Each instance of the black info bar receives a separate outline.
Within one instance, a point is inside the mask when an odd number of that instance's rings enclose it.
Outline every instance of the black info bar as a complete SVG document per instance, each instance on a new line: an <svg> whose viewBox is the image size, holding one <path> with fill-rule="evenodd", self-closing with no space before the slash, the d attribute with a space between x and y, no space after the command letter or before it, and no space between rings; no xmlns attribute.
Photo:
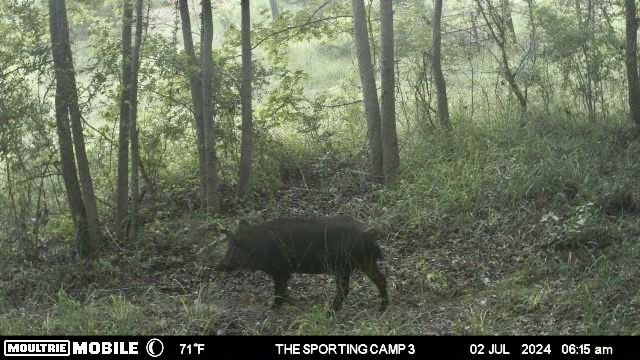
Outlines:
<svg viewBox="0 0 640 360"><path fill-rule="evenodd" d="M374 356L383 358L460 359L640 359L640 344L637 337L593 336L39 336L6 336L1 338L3 342L3 358L49 358L53 357L121 359L193 359L242 358L271 359L311 357L336 358L361 358Z"/></svg>

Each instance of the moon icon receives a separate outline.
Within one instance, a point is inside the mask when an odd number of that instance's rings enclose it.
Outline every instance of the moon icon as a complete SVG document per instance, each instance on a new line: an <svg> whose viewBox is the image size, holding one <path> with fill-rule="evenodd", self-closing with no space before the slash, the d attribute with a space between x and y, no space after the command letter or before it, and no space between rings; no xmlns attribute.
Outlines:
<svg viewBox="0 0 640 360"><path fill-rule="evenodd" d="M146 350L149 356L154 357L158 357L163 353L164 347L162 341L156 338L152 338L147 342L146 346ZM156 343L160 343L160 348L158 352L154 352L154 346Z"/></svg>

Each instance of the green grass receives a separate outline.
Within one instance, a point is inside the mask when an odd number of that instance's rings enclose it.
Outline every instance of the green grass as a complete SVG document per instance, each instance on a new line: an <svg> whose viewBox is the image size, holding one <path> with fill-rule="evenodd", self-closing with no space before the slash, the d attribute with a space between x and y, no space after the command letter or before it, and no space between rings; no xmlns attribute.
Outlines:
<svg viewBox="0 0 640 360"><path fill-rule="evenodd" d="M555 119L537 119L524 127L498 122L483 125L459 122L450 136L435 132L413 134L402 153L402 174L398 182L387 187L371 186L356 172L366 170L365 162L346 151L339 134L332 138L336 146L310 146L300 142L282 143L281 153L289 155L294 167L322 179L304 187L282 181L280 190L268 190L235 210L215 217L165 207L156 220L146 225L141 243L112 248L88 270L70 258L71 226L61 218L49 223L49 252L36 262L21 262L11 249L2 250L4 270L1 276L0 333L11 334L391 334L640 334L640 285L640 258L637 178L640 167L635 160L640 141L628 135L625 123L562 122ZM336 288L332 278L325 276L295 276L290 285L296 303L272 311L272 284L264 274L221 275L210 269L224 254L223 230L235 228L238 218L268 218L300 211L310 214L350 213L380 230L392 303L386 313L377 314L378 294L370 281L360 274L353 275L351 291L343 310L331 316L328 309Z"/></svg>

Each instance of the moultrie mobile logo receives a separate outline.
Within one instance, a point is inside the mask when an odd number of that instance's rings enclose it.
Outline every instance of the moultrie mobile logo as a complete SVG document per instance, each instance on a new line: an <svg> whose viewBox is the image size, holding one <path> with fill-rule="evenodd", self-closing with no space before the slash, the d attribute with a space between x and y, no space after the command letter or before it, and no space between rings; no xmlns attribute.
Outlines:
<svg viewBox="0 0 640 360"><path fill-rule="evenodd" d="M8 357L13 356L19 356L23 357L28 356L70 356L70 340L4 340L4 356Z"/></svg>

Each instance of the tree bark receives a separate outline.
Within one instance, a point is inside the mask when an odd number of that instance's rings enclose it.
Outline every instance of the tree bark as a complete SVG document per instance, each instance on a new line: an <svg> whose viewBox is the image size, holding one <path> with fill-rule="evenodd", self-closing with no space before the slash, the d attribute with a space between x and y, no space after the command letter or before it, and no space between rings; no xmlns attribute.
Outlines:
<svg viewBox="0 0 640 360"><path fill-rule="evenodd" d="M138 231L138 208L140 199L139 182L139 178L140 158L137 119L138 91L138 77L140 60L142 43L143 17L143 0L136 0L136 12L135 42L132 51L132 71L131 98L130 102L131 110L130 126L131 156L131 218L130 237L132 241L136 242Z"/></svg>
<svg viewBox="0 0 640 360"><path fill-rule="evenodd" d="M597 97L596 91L597 86L595 78L598 76L598 66L594 57L591 41L594 35L594 29L593 25L595 4L591 0L587 0L584 4L582 0L576 0L575 3L576 14L580 30L585 37L585 41L582 41L580 46L584 60L584 77L580 85L586 108L587 107L589 120L593 122L597 119L596 107ZM583 14L583 5L586 5L585 14Z"/></svg>
<svg viewBox="0 0 640 360"><path fill-rule="evenodd" d="M626 24L625 28L626 36L626 50L625 55L628 84L628 98L630 109L630 117L635 126L640 128L640 86L637 62L637 35L638 23L636 13L636 7L635 0L625 0L625 14Z"/></svg>
<svg viewBox="0 0 640 360"><path fill-rule="evenodd" d="M119 138L118 155L116 204L115 229L116 237L119 241L124 242L127 234L126 230L128 218L128 206L129 184L128 180L129 160L129 149L130 127L131 103L130 105L132 83L131 62L131 39L132 35L131 30L133 12L131 0L123 0L122 49L122 76L120 93L121 97L120 106Z"/></svg>
<svg viewBox="0 0 640 360"><path fill-rule="evenodd" d="M194 49L188 4L188 0L179 0L179 8L181 19L181 23L184 46L188 59L188 67L186 72L189 78L195 124L197 140L197 146L199 158L200 192L201 207L206 208L207 185L205 159L205 150L204 129L202 119L202 83L199 65Z"/></svg>
<svg viewBox="0 0 640 360"><path fill-rule="evenodd" d="M475 46L479 45L479 35L478 31L477 18L478 12L476 9L472 10L471 9L470 15L471 25L473 40L473 45Z"/></svg>
<svg viewBox="0 0 640 360"><path fill-rule="evenodd" d="M509 64L509 60L507 50L505 28L496 13L497 11L490 1L486 2L487 8L485 9L482 0L475 0L477 6L480 11L492 37L498 46L500 51L500 59L503 70L503 76L509 85L511 90L515 95L519 103L521 110L522 119L526 121L527 115L527 98L520 88L516 80L515 75Z"/></svg>
<svg viewBox="0 0 640 360"><path fill-rule="evenodd" d="M503 20L505 31L508 32L508 35L512 42L515 43L517 42L517 38L513 21L511 4L509 0L501 0L501 16Z"/></svg>
<svg viewBox="0 0 640 360"><path fill-rule="evenodd" d="M449 119L448 102L446 88L446 82L442 71L441 62L441 21L443 1L441 0L435 0L435 4L433 16L433 33L432 56L432 69L434 77L437 95L437 107L438 116L441 126L447 129L451 129L451 124Z"/></svg>
<svg viewBox="0 0 640 360"><path fill-rule="evenodd" d="M204 147L206 190L206 209L210 211L218 210L218 198L217 189L218 185L217 172L217 162L215 144L214 121L213 106L214 102L213 95L213 76L214 68L212 51L213 29L211 0L202 0L201 60L202 70L202 117L204 134Z"/></svg>
<svg viewBox="0 0 640 360"><path fill-rule="evenodd" d="M66 39L65 44L65 52L69 55L66 57L67 65L67 86L70 118L71 120L71 128L78 170L83 202L86 210L87 218L87 224L90 241L92 248L88 252L93 254L100 240L99 224L95 192L90 170L83 132L82 117L79 105L71 51L68 31L65 34ZM66 28L68 29L68 22Z"/></svg>
<svg viewBox="0 0 640 360"><path fill-rule="evenodd" d="M242 127L241 154L238 187L237 191L239 197L245 196L250 187L252 172L253 150L252 96L252 61L251 38L251 28L249 0L241 0L241 10L242 54L242 81L241 85Z"/></svg>
<svg viewBox="0 0 640 360"><path fill-rule="evenodd" d="M64 183L71 213L77 230L76 235L76 240L80 256L86 259L92 258L96 254L98 238L97 211L95 211L95 198L84 145L84 138L82 134L81 118L78 103L72 57L70 47L65 0L49 0L50 29L56 82L55 108L57 129ZM76 147L77 157L81 165L82 190L78 179L78 173L74 157L74 143ZM75 139L72 139L70 121L71 120ZM88 212L93 212L91 221ZM87 210L91 205L93 200L93 209Z"/></svg>
<svg viewBox="0 0 640 360"><path fill-rule="evenodd" d="M396 130L395 97L395 75L393 13L392 0L380 0L381 20L381 116L382 132L383 168L384 176L387 183L392 181L397 177L399 168L399 153Z"/></svg>
<svg viewBox="0 0 640 360"><path fill-rule="evenodd" d="M270 4L271 11L272 17L274 21L279 17L280 13L278 5L277 0L269 0Z"/></svg>
<svg viewBox="0 0 640 360"><path fill-rule="evenodd" d="M364 107L367 119L368 139L368 147L370 166L370 174L373 180L377 182L382 182L384 178L382 146L380 109L378 100L370 49L364 4L363 0L352 0L352 8L354 20L354 38L357 50L357 55L362 86Z"/></svg>

